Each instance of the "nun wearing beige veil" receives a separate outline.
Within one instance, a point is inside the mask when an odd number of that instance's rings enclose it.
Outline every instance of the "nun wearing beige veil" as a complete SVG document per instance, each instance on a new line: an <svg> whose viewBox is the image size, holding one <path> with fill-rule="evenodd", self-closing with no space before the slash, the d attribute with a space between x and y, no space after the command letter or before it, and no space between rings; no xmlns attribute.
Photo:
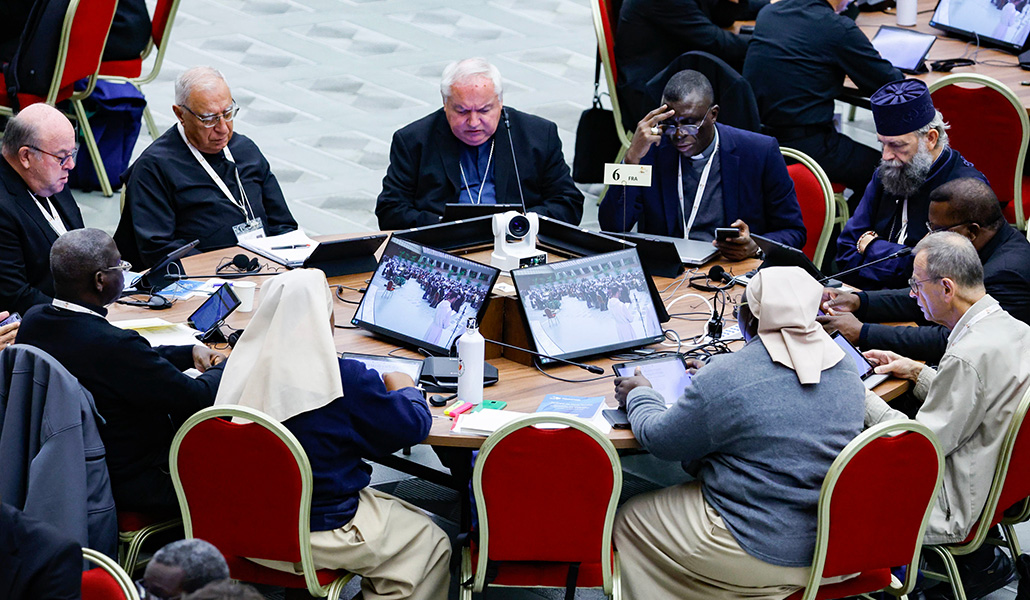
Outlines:
<svg viewBox="0 0 1030 600"><path fill-rule="evenodd" d="M298 269L277 276L263 286L259 306L228 361L215 403L251 406L280 421L298 438L310 461L314 478L311 517L313 559L318 568L343 568L361 575L364 599L445 599L449 582L450 543L445 533L418 508L368 487L372 468L361 459L385 455L425 440L433 422L426 402L409 377L398 373L385 375L386 382L360 362L337 358L331 322L333 299L322 271ZM293 565L253 559L267 566L292 572Z"/></svg>
<svg viewBox="0 0 1030 600"><path fill-rule="evenodd" d="M759 271L746 290L747 305L741 325L748 343L735 352L714 357L694 374L691 382L670 406L642 375L616 379L616 398L626 405L631 426L641 446L660 459L680 461L693 481L633 497L617 513L613 538L620 555L624 599L782 599L806 584L814 549L819 489L833 459L863 429L865 389L853 364L815 321L823 287L798 267L773 267Z"/></svg>

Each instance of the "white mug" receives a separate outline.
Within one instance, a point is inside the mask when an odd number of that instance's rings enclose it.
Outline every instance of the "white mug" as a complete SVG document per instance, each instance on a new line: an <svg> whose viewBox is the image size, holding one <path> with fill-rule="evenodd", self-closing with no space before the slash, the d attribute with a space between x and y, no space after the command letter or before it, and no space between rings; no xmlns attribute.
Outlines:
<svg viewBox="0 0 1030 600"><path fill-rule="evenodd" d="M896 21L898 26L911 27L917 24L918 0L896 0Z"/></svg>
<svg viewBox="0 0 1030 600"><path fill-rule="evenodd" d="M256 290L256 283L249 281L236 281L231 284L233 289L241 303L238 309L241 312L251 312L253 309Z"/></svg>

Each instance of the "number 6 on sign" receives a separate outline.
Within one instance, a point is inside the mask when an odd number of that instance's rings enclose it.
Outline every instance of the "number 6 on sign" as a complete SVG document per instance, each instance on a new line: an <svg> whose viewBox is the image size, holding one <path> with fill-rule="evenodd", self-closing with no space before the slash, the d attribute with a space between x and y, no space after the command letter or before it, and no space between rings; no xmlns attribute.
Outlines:
<svg viewBox="0 0 1030 600"><path fill-rule="evenodd" d="M603 183L607 185L630 186L651 187L651 173L652 167L647 165L631 165L612 163L605 163Z"/></svg>

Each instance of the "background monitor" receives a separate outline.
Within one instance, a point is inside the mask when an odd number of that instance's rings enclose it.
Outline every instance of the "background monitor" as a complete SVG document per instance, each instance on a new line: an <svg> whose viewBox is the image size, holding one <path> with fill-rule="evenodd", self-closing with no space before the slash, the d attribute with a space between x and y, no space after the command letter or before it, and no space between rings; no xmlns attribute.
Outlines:
<svg viewBox="0 0 1030 600"><path fill-rule="evenodd" d="M511 271L511 275L519 296L527 329L537 351L545 355L568 359L646 345L660 341L664 336L648 285L648 277L642 267L635 248Z"/></svg>
<svg viewBox="0 0 1030 600"><path fill-rule="evenodd" d="M1020 52L1026 44L1030 25L1030 2L1026 0L940 0L930 20L931 26L967 39L971 39L983 45L993 45L1012 52Z"/></svg>
<svg viewBox="0 0 1030 600"><path fill-rule="evenodd" d="M448 355L456 339L465 331L467 318L475 317L481 323L490 291L499 274L498 269L393 236L386 246L373 276L351 322L357 326L438 354Z"/></svg>

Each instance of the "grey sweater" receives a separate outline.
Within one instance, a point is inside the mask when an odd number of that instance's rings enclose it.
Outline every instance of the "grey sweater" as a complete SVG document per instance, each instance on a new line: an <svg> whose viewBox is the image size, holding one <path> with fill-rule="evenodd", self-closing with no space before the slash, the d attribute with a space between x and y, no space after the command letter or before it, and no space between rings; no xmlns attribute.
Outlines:
<svg viewBox="0 0 1030 600"><path fill-rule="evenodd" d="M822 482L834 458L863 428L865 390L852 361L845 359L821 374L820 383L802 386L793 370L773 362L757 336L738 352L717 357L695 374L691 384L671 407L651 388L635 388L629 395L627 410L634 434L644 448L659 458L682 461L686 471L700 480L705 499L720 514L735 539L748 554L771 564L792 567L810 566L814 551L817 503Z"/></svg>

